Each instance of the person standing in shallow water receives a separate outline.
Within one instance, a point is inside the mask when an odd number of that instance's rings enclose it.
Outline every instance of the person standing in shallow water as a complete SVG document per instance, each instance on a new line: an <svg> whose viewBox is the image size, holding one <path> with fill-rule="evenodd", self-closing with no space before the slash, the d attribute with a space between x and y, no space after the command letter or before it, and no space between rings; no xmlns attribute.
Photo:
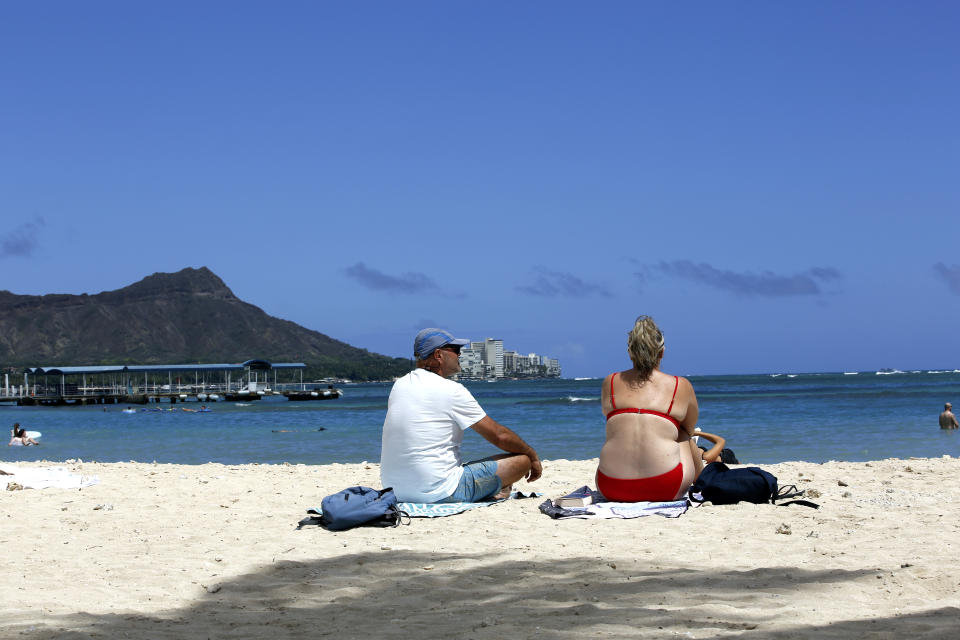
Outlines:
<svg viewBox="0 0 960 640"><path fill-rule="evenodd" d="M960 426L956 417L952 411L952 404L948 402L949 403L945 403L945 410L940 414L939 419L940 429L956 429Z"/></svg>

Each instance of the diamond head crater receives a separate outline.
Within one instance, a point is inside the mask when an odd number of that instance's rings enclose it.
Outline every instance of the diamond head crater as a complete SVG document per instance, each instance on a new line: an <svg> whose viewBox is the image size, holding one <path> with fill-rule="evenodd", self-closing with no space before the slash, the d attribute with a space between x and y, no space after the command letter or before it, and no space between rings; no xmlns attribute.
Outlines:
<svg viewBox="0 0 960 640"><path fill-rule="evenodd" d="M304 379L335 378L359 381L388 380L411 370L411 360L385 356L341 342L321 333L269 315L254 305L237 298L226 284L207 267L184 269L175 273L156 273L124 288L92 295L52 294L37 296L0 291L0 367L7 372L17 372L24 367L84 365L231 363L257 358L279 362L305 363Z"/></svg>

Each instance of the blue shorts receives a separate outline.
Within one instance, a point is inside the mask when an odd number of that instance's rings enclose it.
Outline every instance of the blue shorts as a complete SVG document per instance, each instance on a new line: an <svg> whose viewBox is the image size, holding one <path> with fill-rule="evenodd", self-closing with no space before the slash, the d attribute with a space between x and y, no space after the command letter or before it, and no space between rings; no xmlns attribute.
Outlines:
<svg viewBox="0 0 960 640"><path fill-rule="evenodd" d="M463 474L459 485L452 495L437 502L443 503L460 502L478 502L495 494L501 489L502 485L501 479L496 475L498 464L496 460L469 462L463 465Z"/></svg>

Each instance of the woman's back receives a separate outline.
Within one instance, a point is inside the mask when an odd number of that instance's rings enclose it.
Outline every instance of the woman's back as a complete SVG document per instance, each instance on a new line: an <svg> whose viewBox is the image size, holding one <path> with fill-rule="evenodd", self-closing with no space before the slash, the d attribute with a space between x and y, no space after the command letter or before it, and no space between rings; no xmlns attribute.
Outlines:
<svg viewBox="0 0 960 640"><path fill-rule="evenodd" d="M681 497L693 481L696 473L690 439L696 425L698 409L692 386L686 379L665 374L659 369L665 353L665 337L650 316L639 316L628 336L628 352L634 368L607 376L603 384L601 402L606 421L606 441L601 451L596 479L598 489L607 499L627 502L675 500Z"/></svg>
<svg viewBox="0 0 960 640"><path fill-rule="evenodd" d="M646 380L641 380L635 369L609 375L604 381L601 399L603 412L608 418L606 425L606 441L600 453L599 469L603 474L615 478L647 478L668 472L683 462L684 471L692 467L692 453L687 443L696 423L697 415L696 401L689 381L654 370Z"/></svg>

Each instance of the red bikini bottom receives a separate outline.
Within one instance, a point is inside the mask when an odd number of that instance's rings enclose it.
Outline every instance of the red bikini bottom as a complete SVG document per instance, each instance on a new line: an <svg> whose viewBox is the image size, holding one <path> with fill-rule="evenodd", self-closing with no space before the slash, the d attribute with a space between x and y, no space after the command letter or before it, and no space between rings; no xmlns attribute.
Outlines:
<svg viewBox="0 0 960 640"><path fill-rule="evenodd" d="M598 490L610 501L625 502L654 501L674 501L683 482L683 470L682 463L678 463L675 468L663 474L652 477L637 479L627 479L613 478L605 475L598 469L596 473L596 481Z"/></svg>

